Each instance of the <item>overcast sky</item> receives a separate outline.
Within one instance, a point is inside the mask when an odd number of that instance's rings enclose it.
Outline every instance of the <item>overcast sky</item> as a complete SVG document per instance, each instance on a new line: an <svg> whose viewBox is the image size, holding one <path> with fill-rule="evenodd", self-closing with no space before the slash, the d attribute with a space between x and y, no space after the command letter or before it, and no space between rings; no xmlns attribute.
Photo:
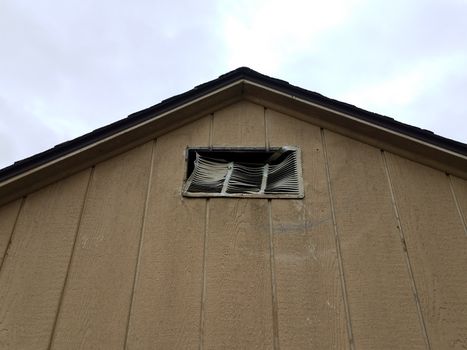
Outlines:
<svg viewBox="0 0 467 350"><path fill-rule="evenodd" d="M114 121L180 93L240 66L248 66L260 72L322 94L432 131L443 136L467 143L467 0L329 0L325 1L297 0L178 1L172 4L168 1L66 0L1 0L0 5L0 168Z"/></svg>

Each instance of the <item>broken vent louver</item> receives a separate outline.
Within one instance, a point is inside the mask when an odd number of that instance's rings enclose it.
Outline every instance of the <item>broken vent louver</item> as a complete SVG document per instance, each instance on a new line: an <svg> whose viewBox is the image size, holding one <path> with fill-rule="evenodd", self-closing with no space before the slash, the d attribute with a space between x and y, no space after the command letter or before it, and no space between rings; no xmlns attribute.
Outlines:
<svg viewBox="0 0 467 350"><path fill-rule="evenodd" d="M188 149L188 178L184 186L183 195L193 197L208 197L212 196L231 197L264 197L303 198L303 189L301 177L301 169L298 149L291 147L284 147L269 150L253 149Z"/></svg>

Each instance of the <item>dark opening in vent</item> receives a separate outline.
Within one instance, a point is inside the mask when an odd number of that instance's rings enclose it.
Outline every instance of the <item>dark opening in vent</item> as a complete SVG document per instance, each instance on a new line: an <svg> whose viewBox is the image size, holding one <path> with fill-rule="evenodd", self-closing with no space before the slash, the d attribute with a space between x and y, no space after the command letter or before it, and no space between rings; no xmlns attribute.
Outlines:
<svg viewBox="0 0 467 350"><path fill-rule="evenodd" d="M183 191L183 196L198 197L218 196L225 197L248 197L303 198L303 190L301 174L300 154L296 147L286 147L266 149L250 148L216 148L212 149L202 148L188 148L187 153L187 178Z"/></svg>

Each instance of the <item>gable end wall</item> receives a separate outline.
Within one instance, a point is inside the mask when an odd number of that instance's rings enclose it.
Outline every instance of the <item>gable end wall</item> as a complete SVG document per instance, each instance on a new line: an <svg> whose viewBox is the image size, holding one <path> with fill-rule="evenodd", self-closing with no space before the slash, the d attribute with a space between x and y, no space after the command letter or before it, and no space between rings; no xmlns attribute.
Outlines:
<svg viewBox="0 0 467 350"><path fill-rule="evenodd" d="M228 106L119 155L0 207L0 348L28 349L97 348L262 348L375 349L379 348L438 349L466 347L467 311L467 277L463 269L467 264L467 181L431 168L254 103L243 101ZM187 146L244 146L271 147L285 145L299 146L302 152L305 198L301 200L214 198L185 198L180 196L185 170L184 152Z"/></svg>

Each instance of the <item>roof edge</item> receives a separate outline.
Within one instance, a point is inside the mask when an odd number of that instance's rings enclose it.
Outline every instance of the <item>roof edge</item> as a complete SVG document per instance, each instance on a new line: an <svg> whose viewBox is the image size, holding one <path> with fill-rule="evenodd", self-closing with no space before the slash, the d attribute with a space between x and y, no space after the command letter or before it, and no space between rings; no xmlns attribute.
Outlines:
<svg viewBox="0 0 467 350"><path fill-rule="evenodd" d="M247 67L241 67L222 75L218 78L197 86L191 90L164 100L153 106L131 114L127 117L74 139L60 144L50 149L19 161L10 166L0 170L0 188L15 178L27 173L36 168L44 167L81 150L103 142L108 139L132 129L137 128L162 116L170 114L179 109L200 101L204 101L208 97L228 89L233 86L238 86L236 92L223 98L230 99L243 96L244 82L285 96L289 99L305 103L352 118L357 122L363 123L395 133L402 135L429 147L434 147L443 152L454 154L462 158L467 158L467 144L446 138L435 134L430 131L399 122L391 118L364 110L358 107L326 97L320 94L292 85L285 81L267 76L257 72Z"/></svg>

